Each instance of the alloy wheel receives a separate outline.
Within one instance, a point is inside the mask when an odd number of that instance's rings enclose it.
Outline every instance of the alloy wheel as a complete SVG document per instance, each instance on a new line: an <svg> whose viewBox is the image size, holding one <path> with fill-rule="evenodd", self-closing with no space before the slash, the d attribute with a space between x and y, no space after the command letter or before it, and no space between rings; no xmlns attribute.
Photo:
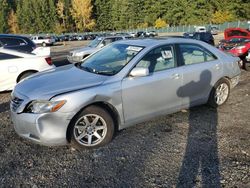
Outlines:
<svg viewBox="0 0 250 188"><path fill-rule="evenodd" d="M217 105L221 105L227 100L229 93L229 87L226 83L222 83L216 88L215 95L215 100L217 104Z"/></svg>
<svg viewBox="0 0 250 188"><path fill-rule="evenodd" d="M107 125L104 119L100 116L96 114L87 114L83 116L75 123L74 130L74 136L76 141L80 144L86 146L94 146L100 143L105 137L107 133Z"/></svg>

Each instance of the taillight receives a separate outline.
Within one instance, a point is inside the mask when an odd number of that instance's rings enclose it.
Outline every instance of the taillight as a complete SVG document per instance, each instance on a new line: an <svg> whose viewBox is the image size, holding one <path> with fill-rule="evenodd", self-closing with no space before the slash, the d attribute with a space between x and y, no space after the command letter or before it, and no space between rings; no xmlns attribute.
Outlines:
<svg viewBox="0 0 250 188"><path fill-rule="evenodd" d="M49 57L45 58L45 59L48 65L51 65L49 66L53 65L51 57Z"/></svg>

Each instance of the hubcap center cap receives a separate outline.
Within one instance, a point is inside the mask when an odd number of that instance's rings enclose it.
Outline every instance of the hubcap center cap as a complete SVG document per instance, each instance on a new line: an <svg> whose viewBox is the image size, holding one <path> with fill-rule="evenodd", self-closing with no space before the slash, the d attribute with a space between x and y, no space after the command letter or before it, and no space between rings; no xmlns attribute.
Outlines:
<svg viewBox="0 0 250 188"><path fill-rule="evenodd" d="M87 131L90 135L93 131L93 128L91 127L87 127Z"/></svg>

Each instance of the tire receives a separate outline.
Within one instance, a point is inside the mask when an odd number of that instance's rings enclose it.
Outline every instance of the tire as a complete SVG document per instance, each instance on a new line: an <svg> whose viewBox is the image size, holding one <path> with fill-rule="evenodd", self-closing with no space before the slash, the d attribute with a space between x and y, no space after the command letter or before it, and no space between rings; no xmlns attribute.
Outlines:
<svg viewBox="0 0 250 188"><path fill-rule="evenodd" d="M22 80L35 73L36 72L27 72L25 73L18 78L17 83L18 83Z"/></svg>
<svg viewBox="0 0 250 188"><path fill-rule="evenodd" d="M250 71L250 62L246 62L244 61L243 65L245 70L248 71Z"/></svg>
<svg viewBox="0 0 250 188"><path fill-rule="evenodd" d="M230 93L230 84L228 80L224 78L222 78L215 84L210 93L209 99L208 100L208 104L213 107L215 108L220 106L224 104L225 104L229 97Z"/></svg>
<svg viewBox="0 0 250 188"><path fill-rule="evenodd" d="M46 43L44 41L42 44L43 47L46 47Z"/></svg>
<svg viewBox="0 0 250 188"><path fill-rule="evenodd" d="M110 114L104 109L97 106L90 106L85 109L75 116L70 124L69 131L70 135L70 143L72 147L78 149L78 150L87 149L92 149L97 148L103 146L107 144L112 140L114 133L114 122Z"/></svg>

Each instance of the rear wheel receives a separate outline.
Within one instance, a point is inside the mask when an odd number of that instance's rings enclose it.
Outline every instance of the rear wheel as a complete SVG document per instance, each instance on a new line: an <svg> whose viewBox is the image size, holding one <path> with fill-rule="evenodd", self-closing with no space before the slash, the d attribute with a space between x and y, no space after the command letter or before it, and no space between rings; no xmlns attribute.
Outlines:
<svg viewBox="0 0 250 188"><path fill-rule="evenodd" d="M23 74L18 78L17 83L31 75L35 73L36 72L27 72Z"/></svg>
<svg viewBox="0 0 250 188"><path fill-rule="evenodd" d="M46 47L46 43L44 41L42 44L43 47Z"/></svg>
<svg viewBox="0 0 250 188"><path fill-rule="evenodd" d="M224 78L222 78L222 79L218 81L212 89L210 93L209 100L208 99L208 104L213 107L217 107L222 105L228 100L230 93L230 84L228 80Z"/></svg>
<svg viewBox="0 0 250 188"><path fill-rule="evenodd" d="M114 134L114 122L112 118L108 112L104 109L97 106L89 106L77 115L73 120L70 125L70 141L72 146L77 149L92 148L97 148L104 145L108 144L111 141Z"/></svg>

